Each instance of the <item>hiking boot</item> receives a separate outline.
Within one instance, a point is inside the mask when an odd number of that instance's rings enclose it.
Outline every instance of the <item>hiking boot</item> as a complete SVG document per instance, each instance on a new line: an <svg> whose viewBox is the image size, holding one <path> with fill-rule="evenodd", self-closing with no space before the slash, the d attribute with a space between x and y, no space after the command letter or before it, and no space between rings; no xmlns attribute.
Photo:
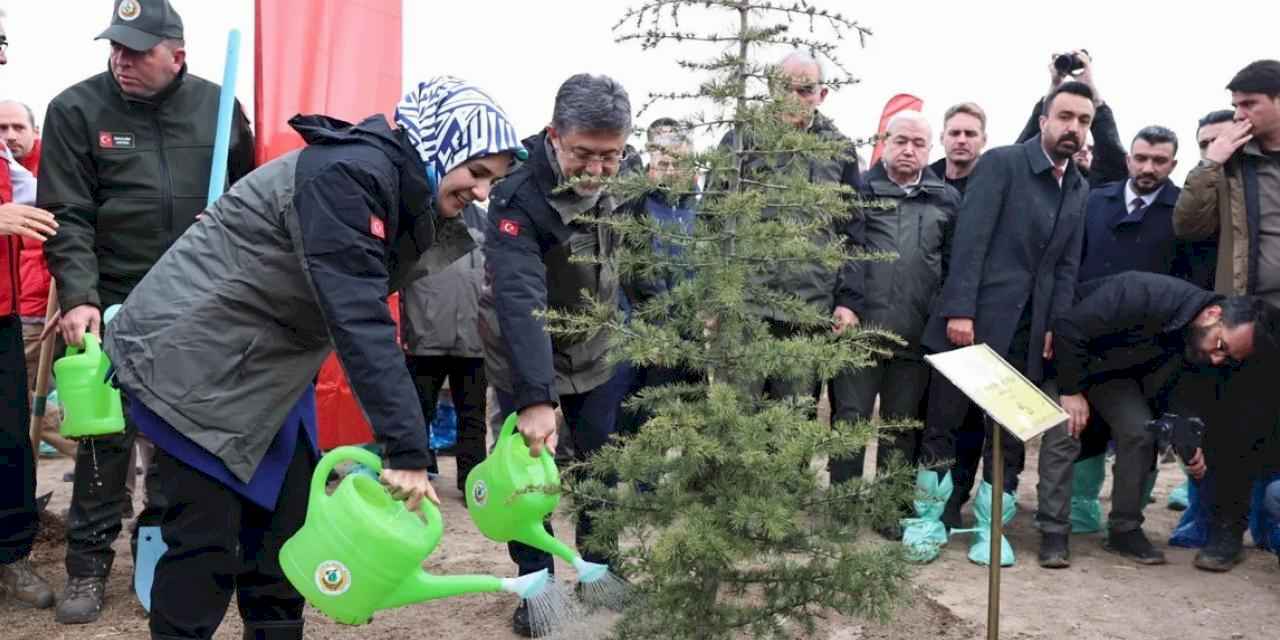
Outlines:
<svg viewBox="0 0 1280 640"><path fill-rule="evenodd" d="M25 558L9 564L0 566L0 593L10 595L21 604L39 609L45 609L51 607L54 602L54 595L47 581L35 572L30 563L29 559Z"/></svg>
<svg viewBox="0 0 1280 640"><path fill-rule="evenodd" d="M61 624L85 624L93 622L99 618L103 605L106 577L87 576L85 577L69 577L62 597L55 612L55 620Z"/></svg>
<svg viewBox="0 0 1280 640"><path fill-rule="evenodd" d="M1141 528L1123 532L1111 531L1104 542L1103 546L1106 551L1132 559L1140 564L1149 565L1166 564L1166 559L1163 553L1155 548L1145 535Z"/></svg>
<svg viewBox="0 0 1280 640"><path fill-rule="evenodd" d="M1038 563L1042 568L1057 569L1070 567L1069 534L1049 533L1042 533L1040 546L1038 554Z"/></svg>
<svg viewBox="0 0 1280 640"><path fill-rule="evenodd" d="M875 528L876 533L885 540L892 542L900 542L903 538L903 528L899 521L881 525Z"/></svg>
<svg viewBox="0 0 1280 640"><path fill-rule="evenodd" d="M1206 544L1197 554L1193 563L1196 568L1212 572L1227 572L1244 560L1242 545L1243 532L1232 532L1216 527L1211 527L1209 534L1209 538Z"/></svg>
<svg viewBox="0 0 1280 640"><path fill-rule="evenodd" d="M535 635L531 622L529 609L527 601L522 599L519 604L513 615L512 630L518 636L527 638L540 637Z"/></svg>

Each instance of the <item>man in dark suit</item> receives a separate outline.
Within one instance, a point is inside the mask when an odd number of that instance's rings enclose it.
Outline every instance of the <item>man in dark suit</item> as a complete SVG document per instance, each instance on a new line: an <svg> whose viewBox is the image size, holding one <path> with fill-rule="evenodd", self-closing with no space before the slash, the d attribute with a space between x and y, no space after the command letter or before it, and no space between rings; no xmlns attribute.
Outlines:
<svg viewBox="0 0 1280 640"><path fill-rule="evenodd" d="M1117 403L1105 387L1088 402L1097 417L1088 422L1088 435L1081 439L1082 424L1076 432L1062 424L1046 433L1040 449L1040 464L1052 473L1040 479L1036 519L1041 533L1039 564L1046 568L1070 567L1069 537L1074 462L1097 465L1093 473L1100 473L1107 442L1114 437L1117 449L1107 549L1143 564L1163 564L1165 556L1153 547L1142 532L1142 513L1150 480L1154 482L1155 442L1140 419L1142 412L1132 410L1131 404ZM1174 132L1162 126L1148 126L1136 134L1126 161L1130 178L1094 189L1087 200L1083 254L1078 277L1081 283L1132 271L1191 278L1191 254L1186 243L1175 238L1171 218L1180 190L1167 178L1176 166L1178 139ZM1066 477L1051 472L1068 467Z"/></svg>
<svg viewBox="0 0 1280 640"><path fill-rule="evenodd" d="M939 352L984 341L1037 384L1045 379L1045 361L1052 358L1050 323L1072 305L1083 239L1083 213L1089 186L1070 159L1084 142L1094 114L1093 93L1087 85L1070 81L1059 86L1046 100L1046 115L1041 118L1041 134L1022 144L987 151L971 176L958 218L950 268L939 305L933 311L922 342L926 348ZM967 401L956 387L936 374L932 380L922 459L927 464L940 465L954 459L954 431L963 419ZM1005 492L1011 492L1025 457L1022 444L1013 438L1005 438ZM989 443L984 454L984 482L989 482L992 468Z"/></svg>

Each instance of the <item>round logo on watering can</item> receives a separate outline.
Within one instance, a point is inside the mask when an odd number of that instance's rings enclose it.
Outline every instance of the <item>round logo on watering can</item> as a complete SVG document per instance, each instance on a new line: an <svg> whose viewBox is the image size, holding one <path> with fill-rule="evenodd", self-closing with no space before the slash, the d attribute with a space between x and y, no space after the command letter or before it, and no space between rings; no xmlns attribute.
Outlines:
<svg viewBox="0 0 1280 640"><path fill-rule="evenodd" d="M335 560L320 563L315 572L315 578L316 586L322 594L329 596L336 596L341 595L347 591L351 584L351 573L344 564Z"/></svg>
<svg viewBox="0 0 1280 640"><path fill-rule="evenodd" d="M479 506L484 506L487 500L487 488L483 480L479 480L473 485L472 495L474 502Z"/></svg>

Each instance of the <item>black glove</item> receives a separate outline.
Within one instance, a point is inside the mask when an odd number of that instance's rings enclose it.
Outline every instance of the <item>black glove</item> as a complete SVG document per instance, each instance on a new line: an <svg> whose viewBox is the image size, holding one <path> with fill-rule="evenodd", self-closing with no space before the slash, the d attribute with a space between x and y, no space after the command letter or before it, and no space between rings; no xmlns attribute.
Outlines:
<svg viewBox="0 0 1280 640"><path fill-rule="evenodd" d="M1206 427L1203 421L1197 417L1180 416L1176 414L1166 413L1147 423L1147 427L1153 434L1157 441L1157 450L1161 450L1166 446L1172 446L1185 465L1194 457L1197 449L1201 448Z"/></svg>

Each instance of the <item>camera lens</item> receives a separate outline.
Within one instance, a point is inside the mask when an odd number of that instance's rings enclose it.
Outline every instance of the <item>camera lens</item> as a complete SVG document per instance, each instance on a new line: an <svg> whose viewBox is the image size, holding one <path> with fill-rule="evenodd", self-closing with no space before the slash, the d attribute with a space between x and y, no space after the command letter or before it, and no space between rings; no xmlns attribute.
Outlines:
<svg viewBox="0 0 1280 640"><path fill-rule="evenodd" d="M1054 60L1054 65L1057 71L1063 75L1069 75L1074 71L1082 67L1075 54L1069 53L1057 56Z"/></svg>

